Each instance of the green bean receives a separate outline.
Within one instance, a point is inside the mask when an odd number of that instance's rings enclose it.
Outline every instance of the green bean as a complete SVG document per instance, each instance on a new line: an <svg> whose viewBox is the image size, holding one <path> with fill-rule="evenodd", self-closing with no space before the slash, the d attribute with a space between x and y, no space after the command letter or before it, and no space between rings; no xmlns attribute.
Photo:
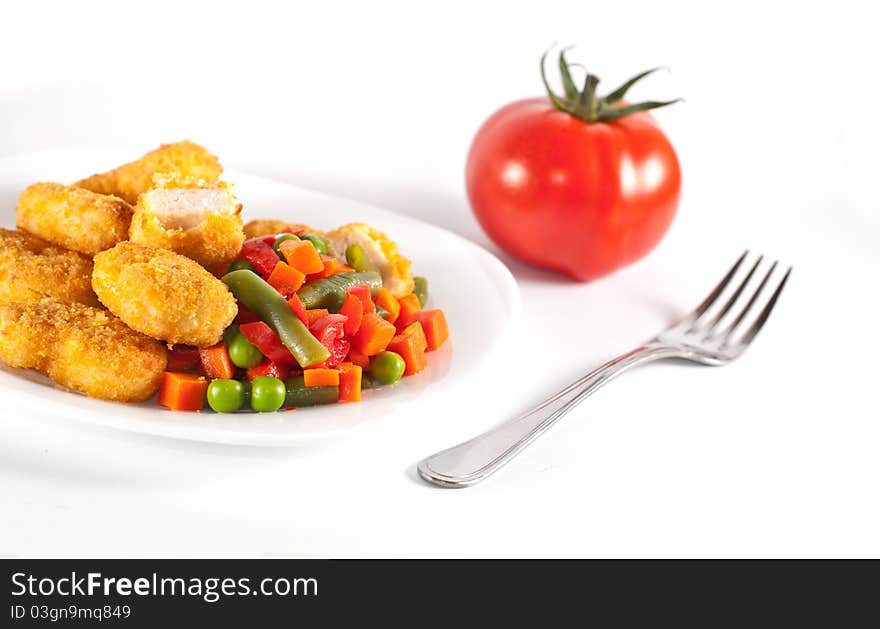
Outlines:
<svg viewBox="0 0 880 629"><path fill-rule="evenodd" d="M371 290L377 290L382 286L381 277L378 273L370 272L359 273L355 272L341 272L326 278L311 281L304 285L297 293L301 301L308 309L325 308L332 312L337 312L342 306L345 300L347 289L353 286L365 284L370 286Z"/></svg>
<svg viewBox="0 0 880 629"><path fill-rule="evenodd" d="M293 376L285 379L286 395L284 406L288 408L291 407L299 407L337 403L339 395L339 388L336 386L305 387L303 376Z"/></svg>
<svg viewBox="0 0 880 629"><path fill-rule="evenodd" d="M380 384L375 382L371 375L370 375L368 371L363 371L362 376L361 385L361 389L364 390L375 388Z"/></svg>
<svg viewBox="0 0 880 629"><path fill-rule="evenodd" d="M419 300L421 308L426 305L428 298L428 280L424 277L414 277L414 293Z"/></svg>
<svg viewBox="0 0 880 629"><path fill-rule="evenodd" d="M283 254L280 249L280 245L284 242L290 240L300 240L297 236L293 234L286 233L278 236L273 244L272 248L279 257L283 260L285 259Z"/></svg>
<svg viewBox="0 0 880 629"><path fill-rule="evenodd" d="M256 314L259 318L273 329L302 368L322 362L329 357L329 351L317 340L300 320L280 294L256 274L243 270L237 270L225 275L222 280L229 288L235 297Z"/></svg>
<svg viewBox="0 0 880 629"><path fill-rule="evenodd" d="M300 234L300 239L311 241L318 253L327 255L329 251L329 242L324 238L314 234L306 233Z"/></svg>

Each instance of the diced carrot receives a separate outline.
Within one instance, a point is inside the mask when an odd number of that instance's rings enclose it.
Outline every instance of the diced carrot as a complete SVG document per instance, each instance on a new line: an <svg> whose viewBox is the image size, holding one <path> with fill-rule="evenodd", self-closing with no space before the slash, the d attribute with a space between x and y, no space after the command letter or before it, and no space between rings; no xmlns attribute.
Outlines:
<svg viewBox="0 0 880 629"><path fill-rule="evenodd" d="M399 304L400 308L398 317L395 323L399 329L406 328L413 320L413 315L417 312L421 310L421 306L417 296L413 292L399 299Z"/></svg>
<svg viewBox="0 0 880 629"><path fill-rule="evenodd" d="M359 353L354 351L350 351L348 355L348 362L350 362L361 367L365 370L369 369L370 365L370 357L364 354Z"/></svg>
<svg viewBox="0 0 880 629"><path fill-rule="evenodd" d="M337 273L345 271L353 271L353 269L343 263L338 259L334 257L325 255L320 255L323 263L323 269L319 272L308 275L308 281L328 277Z"/></svg>
<svg viewBox="0 0 880 629"><path fill-rule="evenodd" d="M329 310L325 309L310 309L306 310L307 322L307 326L309 327L318 320L325 316L329 315Z"/></svg>
<svg viewBox="0 0 880 629"><path fill-rule="evenodd" d="M397 319L399 315L401 306L399 302L386 288L382 287L379 290L374 300L376 305L386 310L389 314L386 320L393 324Z"/></svg>
<svg viewBox="0 0 880 629"><path fill-rule="evenodd" d="M167 350L167 365L166 370L174 372L179 372L197 369L199 364L199 350L193 347L182 345L177 345Z"/></svg>
<svg viewBox="0 0 880 629"><path fill-rule="evenodd" d="M293 311L304 325L308 326L308 319L306 309L304 305L298 296L299 295L294 294L286 301Z"/></svg>
<svg viewBox="0 0 880 629"><path fill-rule="evenodd" d="M296 293L305 281L306 275L298 270L283 262L278 262L266 281L284 297L288 298Z"/></svg>
<svg viewBox="0 0 880 629"><path fill-rule="evenodd" d="M387 347L388 351L394 352L400 355L403 359L406 365L404 375L412 375L424 369L427 365L427 359L425 354L425 350L421 345L420 340L417 336L400 334L394 337Z"/></svg>
<svg viewBox="0 0 880 629"><path fill-rule="evenodd" d="M304 384L306 387L329 386L339 386L340 382L340 373L337 369L317 368L312 369L307 369L303 371Z"/></svg>
<svg viewBox="0 0 880 629"><path fill-rule="evenodd" d="M361 325L363 317L363 306L360 300L356 296L348 293L342 307L340 308L339 313L345 315L347 319L344 326L344 332L346 336L351 337L357 332Z"/></svg>
<svg viewBox="0 0 880 629"><path fill-rule="evenodd" d="M287 264L305 274L309 274L321 272L324 268L324 264L319 254L312 243L307 240L285 240L280 244L279 248L285 259Z"/></svg>
<svg viewBox="0 0 880 629"><path fill-rule="evenodd" d="M201 369L205 376L211 379L228 379L233 377L234 373L234 369L229 356L226 344L223 341L213 346L199 349L199 354Z"/></svg>
<svg viewBox="0 0 880 629"><path fill-rule="evenodd" d="M246 371L246 376L250 381L259 376L270 376L282 379L286 378L290 372L290 367L286 365L277 363L269 359L265 359L259 363Z"/></svg>
<svg viewBox="0 0 880 629"><path fill-rule="evenodd" d="M205 377L182 373L167 371L163 374L157 399L158 403L172 410L187 411L200 411L204 406L208 382Z"/></svg>
<svg viewBox="0 0 880 629"><path fill-rule="evenodd" d="M402 330L399 334L414 336L417 342L416 345L422 349L423 351L427 349L427 340L422 326L420 322L414 321Z"/></svg>
<svg viewBox="0 0 880 629"><path fill-rule="evenodd" d="M352 339L352 348L355 352L369 356L376 355L385 349L395 334L396 330L395 326L384 319L375 313L369 313L364 315L361 326L357 333Z"/></svg>
<svg viewBox="0 0 880 629"><path fill-rule="evenodd" d="M371 288L367 285L357 285L347 289L347 293L354 295L361 301L364 314L376 312L374 303L371 296Z"/></svg>
<svg viewBox="0 0 880 629"><path fill-rule="evenodd" d="M356 364L349 362L345 362L340 365L339 372L339 402L357 402L361 400L362 367Z"/></svg>
<svg viewBox="0 0 880 629"><path fill-rule="evenodd" d="M413 315L414 320L420 322L424 332L427 342L427 351L433 351L437 349L447 340L449 335L447 323L443 311L439 309L419 311Z"/></svg>

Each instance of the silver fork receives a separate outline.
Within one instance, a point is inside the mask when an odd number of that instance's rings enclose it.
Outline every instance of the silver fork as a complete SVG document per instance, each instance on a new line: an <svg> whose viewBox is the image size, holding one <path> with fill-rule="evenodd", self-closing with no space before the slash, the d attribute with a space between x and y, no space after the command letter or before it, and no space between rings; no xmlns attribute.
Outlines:
<svg viewBox="0 0 880 629"><path fill-rule="evenodd" d="M418 463L419 475L427 481L445 487L460 488L474 484L486 478L508 462L576 405L614 377L634 366L666 358L684 359L706 365L721 366L732 362L744 352L767 321L791 273L789 266L779 280L774 280L775 289L756 317L747 322L747 317L774 276L779 261L774 261L756 287L750 287L764 256L759 257L738 283L733 282L750 252L745 251L709 296L691 313L639 347L612 360L571 384L530 411L472 439L437 453Z"/></svg>

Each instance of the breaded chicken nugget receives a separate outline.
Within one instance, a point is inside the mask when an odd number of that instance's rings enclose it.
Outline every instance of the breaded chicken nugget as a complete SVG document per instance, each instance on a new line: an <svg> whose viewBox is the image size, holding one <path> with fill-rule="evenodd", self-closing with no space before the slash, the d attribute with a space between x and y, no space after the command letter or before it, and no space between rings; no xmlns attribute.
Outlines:
<svg viewBox="0 0 880 629"><path fill-rule="evenodd" d="M128 238L128 231L132 215L132 208L124 201L116 197L95 193L85 189L54 183L34 183L20 195L16 212L17 227L48 241L91 256Z"/></svg>
<svg viewBox="0 0 880 629"><path fill-rule="evenodd" d="M225 285L193 260L171 251L128 242L124 242L95 256L92 285L100 301L130 327L151 337L174 344L184 344L205 347L216 344L237 313L238 309L234 298Z"/></svg>
<svg viewBox="0 0 880 629"><path fill-rule="evenodd" d="M305 225L284 222L284 221L268 219L257 219L248 222L244 227L244 234L247 239L270 235L274 235L284 233L294 233L307 232L322 235L321 233Z"/></svg>
<svg viewBox="0 0 880 629"><path fill-rule="evenodd" d="M153 395L158 388L166 365L166 349L161 343L131 329L107 311L79 304L47 300L37 303L0 303L0 360L13 367L36 369L60 384L96 398L121 401L142 401Z"/></svg>
<svg viewBox="0 0 880 629"><path fill-rule="evenodd" d="M0 301L32 302L52 298L65 302L78 302L95 306L100 305L91 287L92 260L81 254L58 247L27 233L0 228Z"/></svg>
<svg viewBox="0 0 880 629"><path fill-rule="evenodd" d="M178 143L163 145L145 155L139 159L102 174L95 174L72 185L103 194L114 195L133 205L137 202L138 195L152 188L154 174L163 174L177 177L198 179L210 182L216 182L223 171L217 158L202 147L189 141L178 142Z"/></svg>
<svg viewBox="0 0 880 629"><path fill-rule="evenodd" d="M241 207L227 182L209 183L191 180L158 180L158 187L139 195L130 230L130 240L135 243L172 250L209 267L230 262L239 254L244 240L240 213Z"/></svg>

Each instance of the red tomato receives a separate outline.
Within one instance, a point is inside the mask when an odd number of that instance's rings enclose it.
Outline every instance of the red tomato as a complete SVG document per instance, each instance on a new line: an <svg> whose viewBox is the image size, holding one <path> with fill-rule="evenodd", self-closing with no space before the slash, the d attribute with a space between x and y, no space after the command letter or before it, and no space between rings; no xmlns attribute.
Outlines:
<svg viewBox="0 0 880 629"><path fill-rule="evenodd" d="M466 168L467 193L475 215L488 235L511 255L538 266L561 271L580 281L593 280L641 258L654 248L670 226L679 202L681 180L680 167L672 146L647 110L610 120L589 122L559 108L547 96L513 102L494 113L482 126L472 144ZM628 103L617 99L614 107L628 107Z"/></svg>

